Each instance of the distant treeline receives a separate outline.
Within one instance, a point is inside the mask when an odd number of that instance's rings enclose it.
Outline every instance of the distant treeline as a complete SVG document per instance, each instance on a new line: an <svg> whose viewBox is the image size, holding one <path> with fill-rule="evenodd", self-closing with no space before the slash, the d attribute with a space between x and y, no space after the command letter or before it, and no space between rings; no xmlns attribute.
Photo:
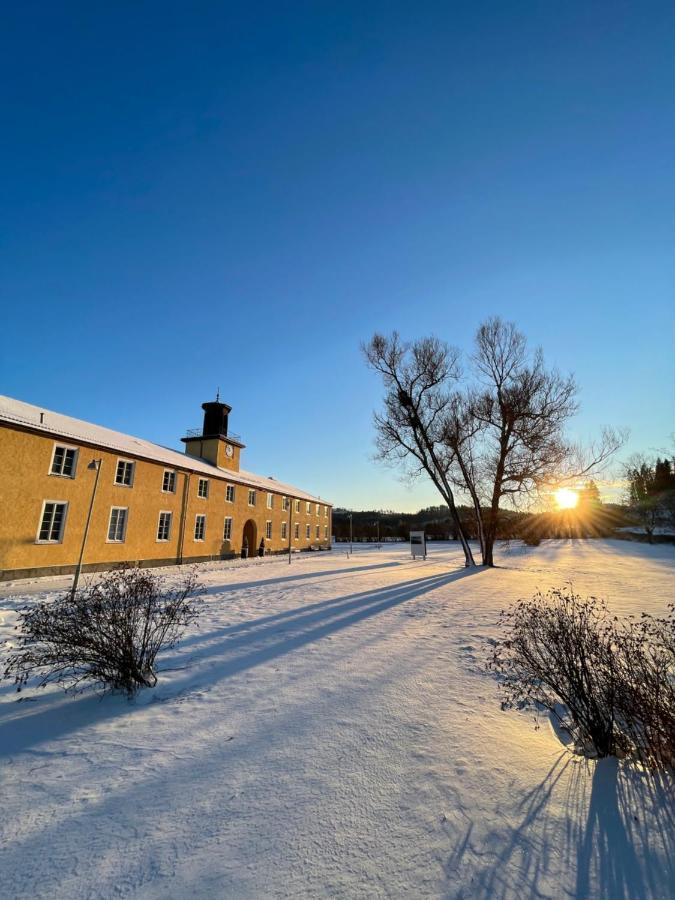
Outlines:
<svg viewBox="0 0 675 900"><path fill-rule="evenodd" d="M496 537L502 540L521 539L534 543L547 538L586 537L606 537L614 534L616 530L630 523L625 506L591 501L577 509L535 513L500 510ZM428 540L457 540L458 536L446 506L424 508L413 514L390 511L352 511L353 540L360 541L408 540L410 531L425 531ZM333 514L333 532L337 541L349 540L350 533L349 510L335 508ZM471 539L477 539L475 515L472 507L458 507L463 528Z"/></svg>

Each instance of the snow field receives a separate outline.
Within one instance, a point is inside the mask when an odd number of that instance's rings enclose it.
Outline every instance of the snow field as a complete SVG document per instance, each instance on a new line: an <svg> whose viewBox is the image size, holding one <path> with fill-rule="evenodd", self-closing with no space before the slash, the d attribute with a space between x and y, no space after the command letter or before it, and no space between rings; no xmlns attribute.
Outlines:
<svg viewBox="0 0 675 900"><path fill-rule="evenodd" d="M466 573L454 545L431 544L428 560L411 562L403 545L358 548L350 559L342 550L270 560L202 565L198 572L207 591L201 618L178 647L161 656L159 685L133 700L89 693L70 698L55 690L26 691L20 704L9 683L0 689L0 896L4 898L183 897L549 897L675 897L675 823L672 785L627 770L611 759L596 763L571 755L544 720L536 730L530 715L500 711L495 681L483 671L487 639L495 636L498 610L519 597L572 580L577 592L603 596L617 613L662 612L672 596L675 548L615 541L551 542L534 549L515 548L500 555L501 569ZM2 585L0 637L10 637L18 606L68 585L68 577Z"/></svg>

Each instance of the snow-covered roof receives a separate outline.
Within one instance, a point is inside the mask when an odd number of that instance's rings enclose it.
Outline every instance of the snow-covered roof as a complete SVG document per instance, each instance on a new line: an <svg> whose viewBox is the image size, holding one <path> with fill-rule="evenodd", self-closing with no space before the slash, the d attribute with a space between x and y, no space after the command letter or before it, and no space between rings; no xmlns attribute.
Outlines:
<svg viewBox="0 0 675 900"><path fill-rule="evenodd" d="M0 423L5 423L52 435L133 456L207 475L234 483L239 483L262 490L284 494L300 499L331 505L328 501L270 477L264 477L242 470L236 472L218 467L205 460L197 459L186 454L154 443L17 400L0 395Z"/></svg>

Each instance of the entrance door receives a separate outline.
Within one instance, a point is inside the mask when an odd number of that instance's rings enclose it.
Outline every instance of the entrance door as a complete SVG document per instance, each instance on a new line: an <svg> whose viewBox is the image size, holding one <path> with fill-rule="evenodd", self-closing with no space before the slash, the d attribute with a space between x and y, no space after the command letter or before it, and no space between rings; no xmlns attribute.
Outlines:
<svg viewBox="0 0 675 900"><path fill-rule="evenodd" d="M249 557L255 556L257 552L257 528L256 524L253 520L249 519L244 526L242 538L242 547L247 544Z"/></svg>

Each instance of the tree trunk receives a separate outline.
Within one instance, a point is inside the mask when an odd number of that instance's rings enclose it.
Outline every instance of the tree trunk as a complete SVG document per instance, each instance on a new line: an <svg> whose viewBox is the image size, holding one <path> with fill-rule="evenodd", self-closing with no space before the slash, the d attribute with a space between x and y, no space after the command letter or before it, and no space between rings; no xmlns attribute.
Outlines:
<svg viewBox="0 0 675 900"><path fill-rule="evenodd" d="M499 508L499 500L493 497L492 505L489 511L487 526L485 530L485 549L483 561L485 566L494 567L494 545L496 538Z"/></svg>
<svg viewBox="0 0 675 900"><path fill-rule="evenodd" d="M480 502L475 487L474 482L470 475L460 451L456 448L455 452L465 483L473 502L476 520L477 530L483 565L485 562L485 557L486 553L485 540L482 511L480 506Z"/></svg>
<svg viewBox="0 0 675 900"><path fill-rule="evenodd" d="M465 567L475 567L476 565L470 546L464 532L454 500L452 493L450 491L448 499L448 506L457 531L458 536L465 556Z"/></svg>
<svg viewBox="0 0 675 900"><path fill-rule="evenodd" d="M493 555L494 541L494 537L491 532L491 529L488 529L485 536L485 547L483 555L483 565L490 567L494 567L494 559Z"/></svg>

